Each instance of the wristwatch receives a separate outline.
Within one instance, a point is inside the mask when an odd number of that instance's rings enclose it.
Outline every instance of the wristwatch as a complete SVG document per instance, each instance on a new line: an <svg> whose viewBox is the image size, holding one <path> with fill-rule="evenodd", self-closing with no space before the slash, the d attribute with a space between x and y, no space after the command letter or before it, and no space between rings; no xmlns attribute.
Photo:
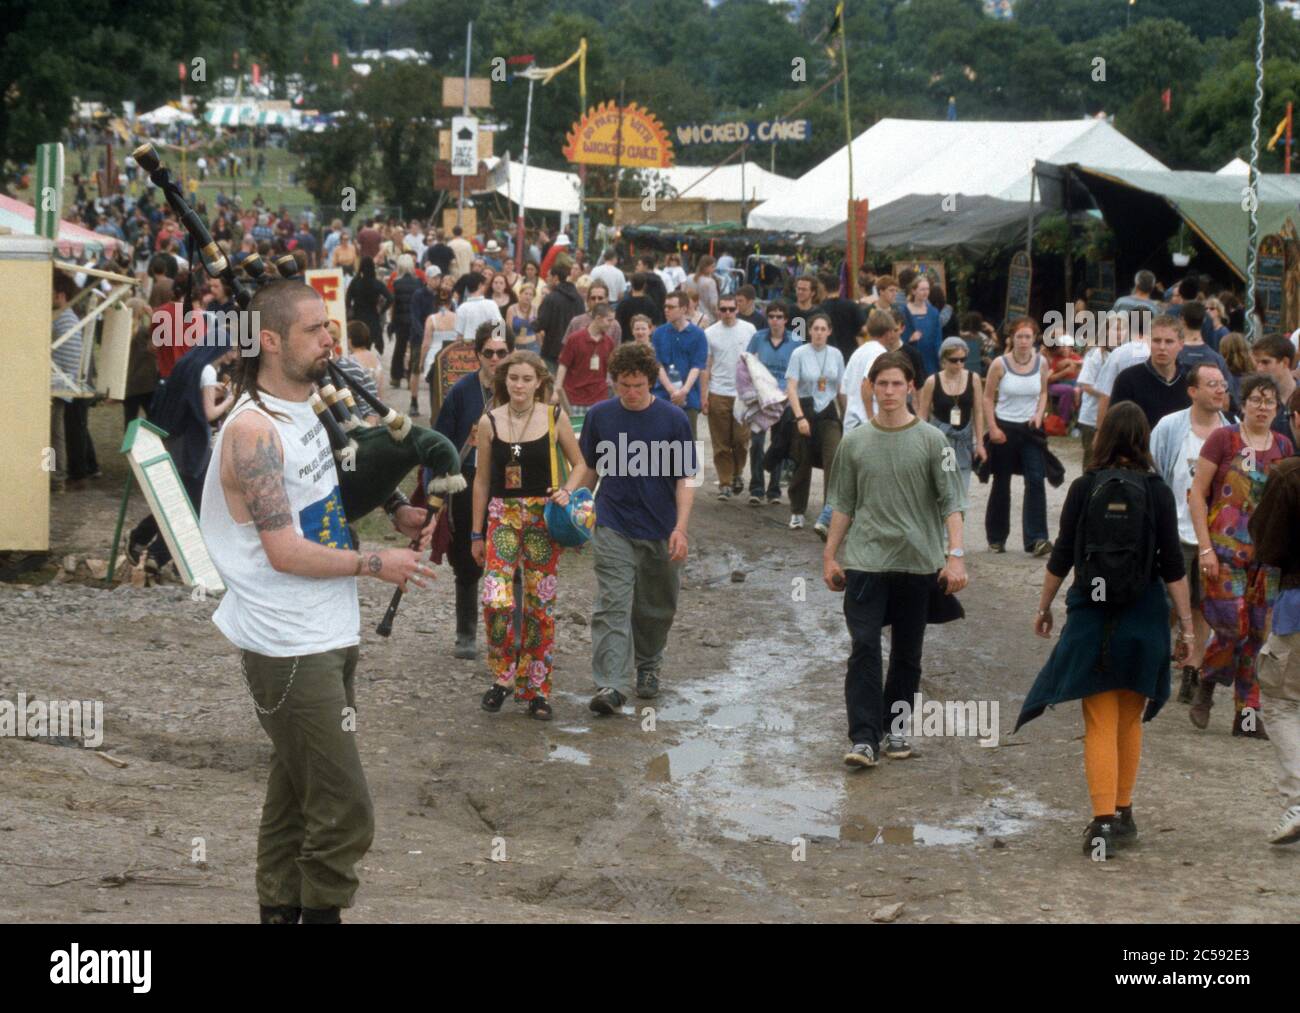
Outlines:
<svg viewBox="0 0 1300 1013"><path fill-rule="evenodd" d="M958 558L963 558L965 554L963 548L950 548L947 554L949 557Z"/></svg>

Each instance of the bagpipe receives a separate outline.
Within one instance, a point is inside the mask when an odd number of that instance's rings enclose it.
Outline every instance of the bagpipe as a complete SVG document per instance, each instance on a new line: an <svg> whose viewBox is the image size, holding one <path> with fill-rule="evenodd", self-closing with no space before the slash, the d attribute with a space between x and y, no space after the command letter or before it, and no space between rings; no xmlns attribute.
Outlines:
<svg viewBox="0 0 1300 1013"><path fill-rule="evenodd" d="M393 498L412 469L421 468L426 520L445 505L441 495L463 491L468 484L460 472L460 454L452 442L438 431L413 424L409 417L388 407L358 384L353 384L336 362L330 360L309 401L326 433L335 459L344 514L351 524ZM247 309L255 293L215 242L201 217L193 210L149 143L134 150L133 157L147 171L189 234L208 274L226 280L241 311ZM267 265L253 252L238 265L254 283L269 279ZM280 278L294 278L299 271L295 258L285 254L272 262ZM387 636L402 593L399 587L378 631ZM381 421L373 426L364 421L364 414L377 414ZM370 410L364 413L358 409L358 399Z"/></svg>

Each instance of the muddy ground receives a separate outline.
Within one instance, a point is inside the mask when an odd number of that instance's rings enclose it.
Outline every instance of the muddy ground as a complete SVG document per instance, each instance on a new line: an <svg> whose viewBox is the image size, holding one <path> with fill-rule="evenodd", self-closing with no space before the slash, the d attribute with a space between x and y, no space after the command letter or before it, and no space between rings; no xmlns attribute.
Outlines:
<svg viewBox="0 0 1300 1013"><path fill-rule="evenodd" d="M1079 845L1088 814L1078 705L1065 705L1010 736L1020 704L1048 649L1029 633L1043 567L1013 544L1006 556L988 554L981 529L986 488L975 484L965 622L929 629L922 688L928 698L998 700L1002 740L995 749L957 737L921 739L915 757L864 771L846 770L843 677L847 640L839 600L820 583L821 543L811 531L789 532L786 509L715 500L710 482L697 500L681 600L658 700L601 720L590 713L590 553L568 553L561 565L554 722L542 725L512 703L496 716L479 710L485 664L454 661L450 571L430 593L409 595L390 641L372 633L392 588L370 580L361 583L360 745L377 811L377 831L350 921L446 920L953 921L1283 921L1296 916L1300 850L1271 849L1263 840L1280 813L1269 744L1232 738L1226 697L1203 734L1172 701L1148 730L1136 801L1142 843L1106 864L1086 860ZM0 584L0 698L101 698L107 722L103 748L121 767L84 748L0 739L0 919L7 921L249 921L256 917L254 870L256 831L270 750L242 685L235 653L210 622L213 601L193 602L183 587L113 587L79 573L56 581L53 563L16 583ZM106 478L54 500L53 555L106 558L125 472L119 456L120 408L100 406L91 414ZM1072 478L1080 470L1076 446L1055 440ZM1065 488L1048 491L1054 525Z"/></svg>

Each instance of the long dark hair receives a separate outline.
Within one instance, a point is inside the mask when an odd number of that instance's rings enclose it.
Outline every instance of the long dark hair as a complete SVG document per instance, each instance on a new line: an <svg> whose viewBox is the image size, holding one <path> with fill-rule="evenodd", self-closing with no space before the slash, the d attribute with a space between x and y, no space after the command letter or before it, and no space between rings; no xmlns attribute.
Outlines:
<svg viewBox="0 0 1300 1013"><path fill-rule="evenodd" d="M1120 468L1142 471L1154 471L1154 465L1149 451L1150 429L1145 414L1135 402L1123 401L1108 410L1094 438L1091 453L1089 470Z"/></svg>

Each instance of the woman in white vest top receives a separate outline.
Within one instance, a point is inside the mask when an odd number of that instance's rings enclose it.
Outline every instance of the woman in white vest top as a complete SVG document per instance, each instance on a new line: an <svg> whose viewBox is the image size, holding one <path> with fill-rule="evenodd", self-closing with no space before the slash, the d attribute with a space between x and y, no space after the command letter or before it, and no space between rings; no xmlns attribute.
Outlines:
<svg viewBox="0 0 1300 1013"><path fill-rule="evenodd" d="M1050 553L1046 508L1043 420L1048 398L1048 363L1037 349L1038 327L1032 319L1023 318L1011 321L1007 353L992 361L986 382L984 414L988 422L987 441L993 482L986 509L985 532L990 550L1003 553L1010 530L1010 488L1013 474L1023 474L1025 489L1022 510L1022 531L1025 550L1041 557Z"/></svg>

